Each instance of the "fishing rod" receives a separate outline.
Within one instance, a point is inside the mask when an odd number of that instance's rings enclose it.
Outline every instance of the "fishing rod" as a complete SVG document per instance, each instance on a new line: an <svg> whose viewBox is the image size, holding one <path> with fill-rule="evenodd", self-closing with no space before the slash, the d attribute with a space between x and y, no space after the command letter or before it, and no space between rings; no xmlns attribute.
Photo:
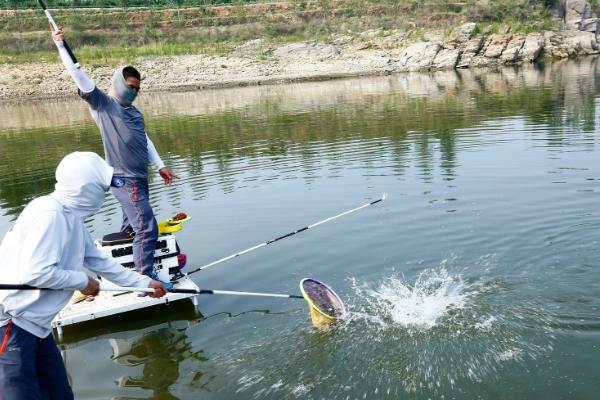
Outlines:
<svg viewBox="0 0 600 400"><path fill-rule="evenodd" d="M50 12L47 7L46 3L42 0L38 0L38 1L40 5L43 9L46 16L54 31L58 30L58 26L54 20ZM73 62L75 66L75 67L79 69L81 67L71 49L65 40L63 40L64 46Z"/></svg>
<svg viewBox="0 0 600 400"><path fill-rule="evenodd" d="M254 292L231 291L223 290L213 290L203 289L199 290L193 289L176 289L174 288L165 290L170 293L196 294L199 295L203 294L224 295L254 296L263 297L269 297L302 299L303 297L299 295L283 294L272 293ZM139 287L112 287L101 286L99 291L126 292L139 292L154 293L154 288ZM0 290L51 290L74 291L80 289L60 289L40 288L27 285L13 284L0 284Z"/></svg>
<svg viewBox="0 0 600 400"><path fill-rule="evenodd" d="M252 296L263 297L269 297L288 298L301 299L304 297L300 295L257 292L232 291L222 290L214 290L202 289L198 290L194 289L169 289L168 292L173 293L198 294L199 295L203 294L224 295ZM143 291L149 293L151 293L155 290L151 288L122 287L116 289L120 290L131 291Z"/></svg>
<svg viewBox="0 0 600 400"><path fill-rule="evenodd" d="M318 226L362 209L383 201L387 198L387 193L383 193L380 198L371 202L341 213L296 230L271 240L262 243L226 257L221 258L191 271L186 274L188 276L192 274L229 260L250 252L278 241L292 236L296 234Z"/></svg>

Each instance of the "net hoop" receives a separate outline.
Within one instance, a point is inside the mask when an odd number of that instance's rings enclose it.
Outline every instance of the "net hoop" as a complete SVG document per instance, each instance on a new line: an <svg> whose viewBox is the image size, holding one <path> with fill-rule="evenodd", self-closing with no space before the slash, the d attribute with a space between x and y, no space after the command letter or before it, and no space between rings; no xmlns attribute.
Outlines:
<svg viewBox="0 0 600 400"><path fill-rule="evenodd" d="M303 297L309 305L310 309L331 322L335 322L342 318L346 313L344 304L341 299L333 289L327 285L315 279L309 278L305 278L301 280L301 281L299 286ZM313 282L322 287L326 289L335 301L335 305L338 309L339 315L332 316L322 311L320 307L316 304L310 296L305 290L304 286L305 282L309 282Z"/></svg>

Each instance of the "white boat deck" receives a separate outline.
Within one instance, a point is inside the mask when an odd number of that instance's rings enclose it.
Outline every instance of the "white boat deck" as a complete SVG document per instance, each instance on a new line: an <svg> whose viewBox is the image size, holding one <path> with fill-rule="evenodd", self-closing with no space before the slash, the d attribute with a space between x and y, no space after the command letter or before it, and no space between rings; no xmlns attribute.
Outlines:
<svg viewBox="0 0 600 400"><path fill-rule="evenodd" d="M179 300L190 299L197 308L197 295L185 293L169 293L161 298L155 299L148 296L144 297L138 297L138 293L130 292L120 292L104 291L95 297L93 301L84 301L74 304L68 304L55 318L52 323L52 327L56 329L60 337L63 332L63 327L74 324L123 313L162 304L167 304ZM188 277L184 277L174 284L174 287L178 289L190 289L199 290L198 286Z"/></svg>

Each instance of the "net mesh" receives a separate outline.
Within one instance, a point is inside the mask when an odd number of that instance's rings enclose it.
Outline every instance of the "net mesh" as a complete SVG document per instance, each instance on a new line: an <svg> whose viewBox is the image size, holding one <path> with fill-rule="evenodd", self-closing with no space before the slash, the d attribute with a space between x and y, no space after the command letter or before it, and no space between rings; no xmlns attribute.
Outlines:
<svg viewBox="0 0 600 400"><path fill-rule="evenodd" d="M337 295L328 287L324 284L318 281L310 279L305 279L302 284L306 296L310 298L314 307L316 307L323 313L331 317L340 317L343 313L344 309L341 301Z"/></svg>

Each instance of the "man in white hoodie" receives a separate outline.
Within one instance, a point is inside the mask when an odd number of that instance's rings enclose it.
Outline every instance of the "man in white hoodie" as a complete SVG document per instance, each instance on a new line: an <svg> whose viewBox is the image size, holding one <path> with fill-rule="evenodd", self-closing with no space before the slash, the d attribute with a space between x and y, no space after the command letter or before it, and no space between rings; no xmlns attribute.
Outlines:
<svg viewBox="0 0 600 400"><path fill-rule="evenodd" d="M84 223L85 219L99 210L113 179L113 170L98 154L87 152L76 152L66 156L60 163L56 171L55 191L49 195L40 197L30 202L23 211L0 245L0 282L21 284L58 290L10 290L0 292L0 400L23 399L73 399L73 394L67 379L65 368L51 333L51 321L68 302L73 292L61 289L81 290L86 295L97 295L100 283L85 273L83 267L115 283L124 286L150 287L155 289L151 297L161 297L167 293L162 283L123 267L112 258L96 247Z"/></svg>

